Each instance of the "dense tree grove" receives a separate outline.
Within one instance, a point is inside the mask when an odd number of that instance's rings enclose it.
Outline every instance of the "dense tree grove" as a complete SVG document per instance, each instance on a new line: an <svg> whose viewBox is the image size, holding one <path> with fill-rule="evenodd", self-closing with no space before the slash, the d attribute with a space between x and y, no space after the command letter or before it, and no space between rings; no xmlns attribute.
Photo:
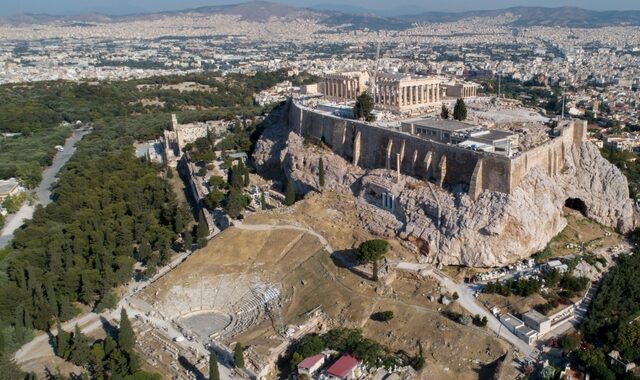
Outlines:
<svg viewBox="0 0 640 380"><path fill-rule="evenodd" d="M424 361L421 343L418 344L416 357L396 356L390 354L377 342L363 336L362 331L358 329L336 328L322 335L314 334L310 334L303 337L292 349L290 353L290 362L292 370L305 358L315 355L326 349L334 350L342 354L348 353L359 359L369 366L384 367L389 367L405 365L410 365L417 369L421 369L424 365Z"/></svg>
<svg viewBox="0 0 640 380"><path fill-rule="evenodd" d="M640 249L636 248L634 254L620 257L618 265L611 270L604 280L590 307L582 326L582 330L587 338L597 342L601 342L610 347L615 347L629 361L640 361L640 322L632 321L640 315L640 281L637 281L637 276L640 271Z"/></svg>
<svg viewBox="0 0 640 380"><path fill-rule="evenodd" d="M0 86L0 133L18 133L22 135L0 139L0 178L8 178L16 175L17 167L23 164L35 164L42 167L50 164L55 152L54 146L61 144L70 133L69 127L60 126L65 122L74 125L78 121L85 123L93 123L109 118L120 118L140 114L151 120L162 120L163 126L169 126L171 113L176 113L181 123L223 119L232 120L238 115L249 117L264 114L265 108L254 105L252 96L257 91L264 90L284 80L290 80L295 84L310 83L314 78L305 74L289 78L287 69L268 73L258 73L254 76L235 74L229 76L223 81L221 73L209 72L196 74L156 77L118 82L104 82L97 85L64 81L31 83L28 87L18 83ZM182 91L164 86L174 85L189 81L209 87L211 91ZM157 99L159 103L144 104L143 100Z"/></svg>
<svg viewBox="0 0 640 380"><path fill-rule="evenodd" d="M10 361L11 353L33 337L33 329L47 330L58 321L66 321L76 315L83 304L97 311L116 306L117 298L112 289L133 279L136 260L147 268L141 275L150 278L158 266L168 262L175 241L181 234L187 247L193 239L192 232L187 230L185 215L164 178L165 169L135 158L133 146L134 141L154 139L170 126L171 114L176 112L181 123L261 115L264 109L253 104L253 91L265 89L288 77L286 71L251 76L235 75L222 81L218 72L93 84L62 81L0 86L0 132L19 134L0 140L0 179L19 174L24 184L33 188L38 182L41 168L51 163L56 144L61 144L70 133L70 127L60 125L65 122L75 125L77 120L94 125L94 131L78 143L76 153L61 172L53 191L54 202L43 208L37 208L32 220L17 232L9 248L0 251L0 372L16 380L22 376ZM62 344L64 357L77 363L87 358L82 344L76 344L77 350L71 350L74 333ZM187 80L210 87L211 91L180 91L162 86L182 83ZM122 369L129 359L124 354L115 352L109 360L114 367L107 370L111 373L123 374ZM93 345L90 354L111 350L108 338L101 347ZM144 104L148 99L158 99L160 103ZM130 370L126 376L136 376Z"/></svg>
<svg viewBox="0 0 640 380"><path fill-rule="evenodd" d="M161 379L160 375L147 373L140 370L140 361L137 354L134 350L135 338L129 319L124 308L121 313L120 327L117 332L117 340L108 335L105 339L98 340L93 342L76 327L73 333L65 332L58 322L57 333L54 342L54 351L56 355L69 361L78 366L86 368L93 379L153 380Z"/></svg>
<svg viewBox="0 0 640 380"><path fill-rule="evenodd" d="M605 148L601 151L603 156L620 169L625 175L628 181L630 196L633 199L640 199L640 162L636 159L636 155L632 152L627 152L629 151L622 152L612 149Z"/></svg>

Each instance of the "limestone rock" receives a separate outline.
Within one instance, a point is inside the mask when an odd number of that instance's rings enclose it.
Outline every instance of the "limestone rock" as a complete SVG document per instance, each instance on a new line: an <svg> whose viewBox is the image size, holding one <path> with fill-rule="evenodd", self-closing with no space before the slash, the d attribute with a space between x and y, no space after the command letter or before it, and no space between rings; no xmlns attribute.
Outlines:
<svg viewBox="0 0 640 380"><path fill-rule="evenodd" d="M625 233L636 227L638 209L629 197L626 177L615 167L603 158L597 148L590 143L573 146L566 156L564 170L553 178L541 169L532 169L512 194L484 191L475 202L467 193L446 191L430 183L404 176L399 183L394 172L380 169L368 170L356 167L317 142L311 143L282 125L265 131L253 156L259 170L275 167L284 170L286 176L294 181L297 192L302 194L319 189L318 178L318 163L321 156L325 165L325 188L351 192L359 198L358 211L364 227L378 236L397 236L415 244L431 263L483 267L502 266L528 257L544 248L552 238L563 230L567 223L562 210L568 198L580 199L584 203L585 215L603 224ZM370 194L386 190L396 197L395 209L391 212L381 208L381 201ZM371 189L381 184L387 190Z"/></svg>

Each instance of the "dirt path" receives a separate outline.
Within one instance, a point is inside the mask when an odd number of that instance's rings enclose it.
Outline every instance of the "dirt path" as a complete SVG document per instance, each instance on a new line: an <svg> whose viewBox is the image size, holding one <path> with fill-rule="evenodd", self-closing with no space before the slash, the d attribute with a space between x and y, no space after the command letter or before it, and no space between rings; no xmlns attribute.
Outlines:
<svg viewBox="0 0 640 380"><path fill-rule="evenodd" d="M516 347L522 353L528 357L535 353L534 348L528 345L508 330L502 326L500 321L483 307L476 302L474 295L475 291L464 284L457 284L440 272L436 270L429 265L405 262L392 262L398 269L416 272L425 270L438 281L451 293L457 292L459 296L458 303L466 310L473 315L479 315L487 317L488 321L488 327L501 337ZM255 231L266 231L281 229L292 229L304 231L318 238L327 252L331 254L334 252L327 240L321 235L312 230L298 226L288 225L259 225L244 224L240 221L234 222L236 228ZM407 303L403 301L395 300L393 301L416 310L431 312L436 311L420 306ZM334 281L343 287L350 291L355 291L335 277L331 271L328 271ZM389 300L387 298L375 296L376 300Z"/></svg>

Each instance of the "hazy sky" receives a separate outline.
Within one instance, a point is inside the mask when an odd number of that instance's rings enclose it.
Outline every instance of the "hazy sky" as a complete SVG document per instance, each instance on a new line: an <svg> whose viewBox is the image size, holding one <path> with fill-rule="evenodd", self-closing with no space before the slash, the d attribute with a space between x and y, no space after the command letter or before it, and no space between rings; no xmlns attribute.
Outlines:
<svg viewBox="0 0 640 380"><path fill-rule="evenodd" d="M504 8L514 6L579 6L585 8L597 10L640 10L640 0L487 0L390 0L275 0L278 2L307 7L312 6L332 8L331 4L339 4L343 8L365 9L378 12L383 11L393 14L401 14L414 13L418 11L448 11ZM182 9L201 6L244 2L236 0L0 0L0 15L9 15L17 13L42 13L59 14L80 13L93 11L112 14Z"/></svg>

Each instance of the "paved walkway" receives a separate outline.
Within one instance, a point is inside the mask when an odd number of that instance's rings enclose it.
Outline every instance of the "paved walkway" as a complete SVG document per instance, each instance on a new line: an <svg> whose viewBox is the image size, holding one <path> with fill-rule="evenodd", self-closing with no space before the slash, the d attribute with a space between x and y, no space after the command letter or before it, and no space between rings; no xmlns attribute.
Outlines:
<svg viewBox="0 0 640 380"><path fill-rule="evenodd" d="M38 199L38 203L45 206L51 203L51 185L55 182L57 174L73 155L76 149L75 144L91 131L87 129L82 130L74 130L71 136L66 140L63 151L57 152L53 158L52 165L46 168L42 174L42 179L35 191ZM6 247L13 238L14 232L24 224L28 220L32 218L36 205L31 205L26 201L17 213L8 216L4 227L0 233L0 248Z"/></svg>
<svg viewBox="0 0 640 380"><path fill-rule="evenodd" d="M469 285L456 283L439 271L428 264L422 264L396 261L388 264L394 265L400 270L425 273L434 278L450 293L457 292L459 297L457 301L460 305L472 315L478 315L486 317L488 321L487 326L498 335L513 345L523 354L527 356L535 355L535 351L534 347L528 345L503 326L497 318L476 301L475 295L475 289Z"/></svg>

